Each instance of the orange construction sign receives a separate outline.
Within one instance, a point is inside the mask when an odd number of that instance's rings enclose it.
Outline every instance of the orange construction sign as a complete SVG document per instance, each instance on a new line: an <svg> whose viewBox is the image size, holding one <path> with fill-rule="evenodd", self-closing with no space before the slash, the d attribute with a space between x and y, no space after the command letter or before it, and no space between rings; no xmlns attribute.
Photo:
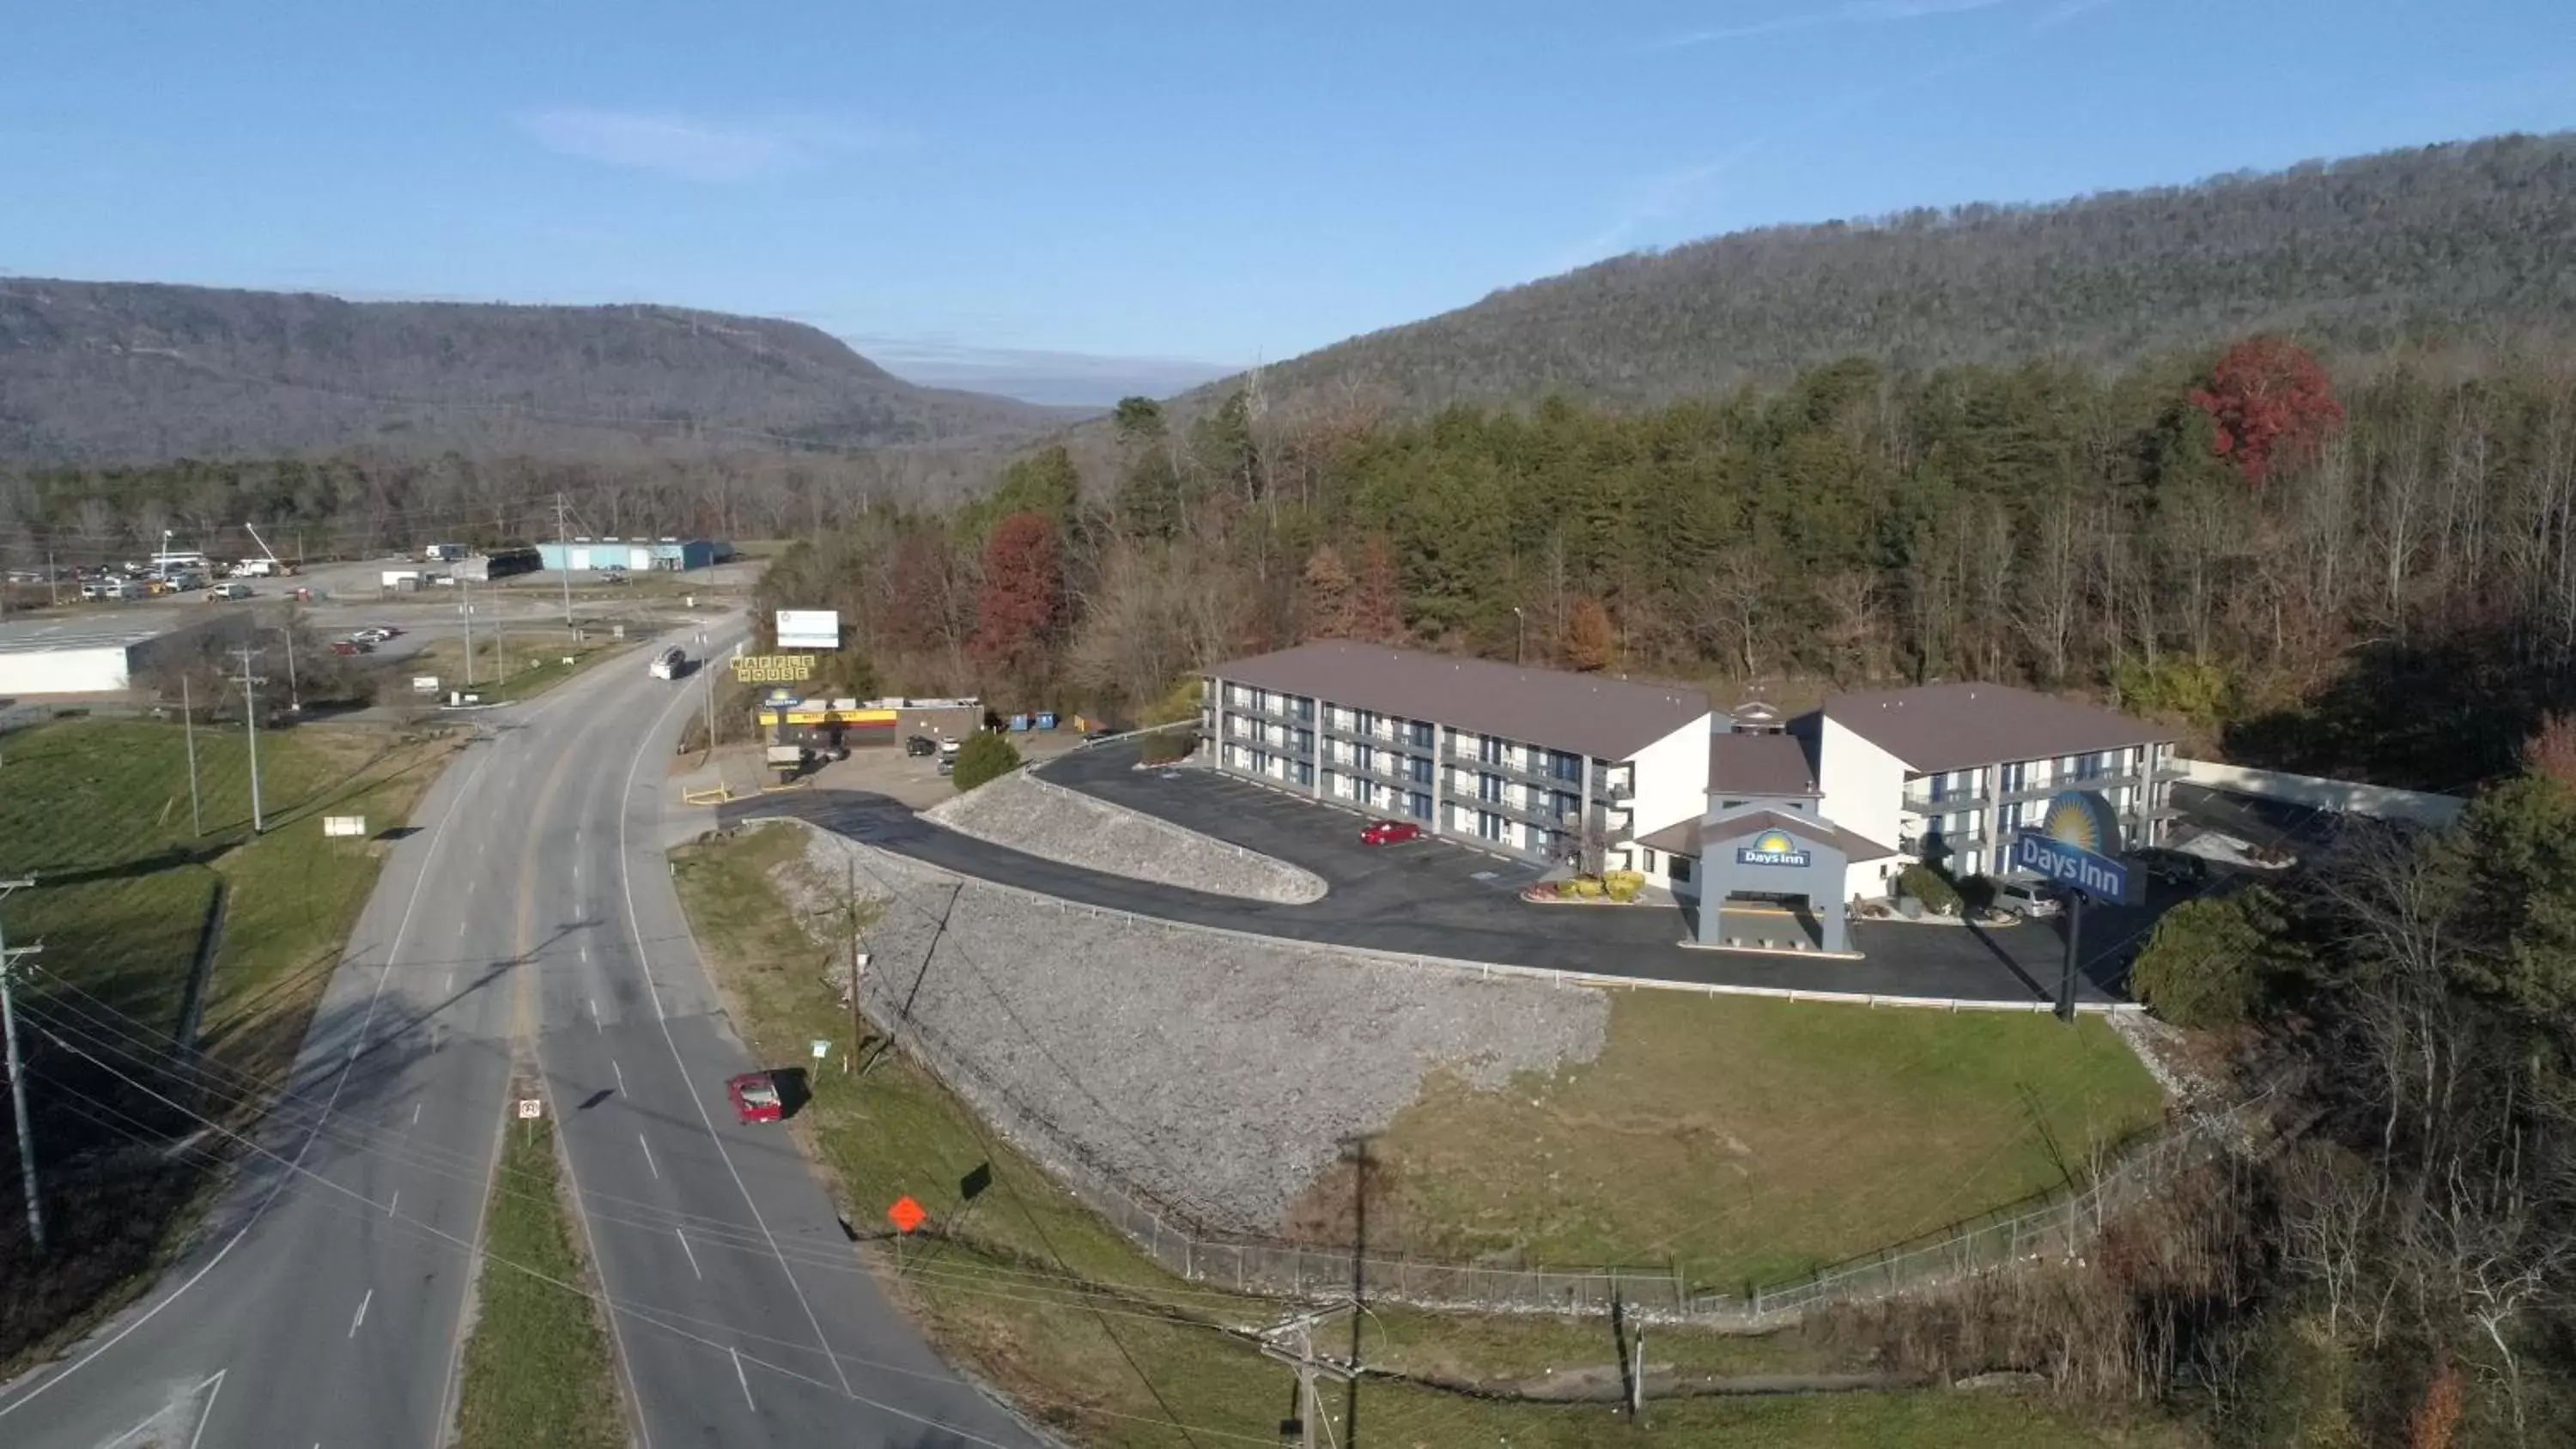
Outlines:
<svg viewBox="0 0 2576 1449"><path fill-rule="evenodd" d="M887 1214L900 1233L910 1236L926 1218L926 1211L909 1195L898 1198L889 1208Z"/></svg>

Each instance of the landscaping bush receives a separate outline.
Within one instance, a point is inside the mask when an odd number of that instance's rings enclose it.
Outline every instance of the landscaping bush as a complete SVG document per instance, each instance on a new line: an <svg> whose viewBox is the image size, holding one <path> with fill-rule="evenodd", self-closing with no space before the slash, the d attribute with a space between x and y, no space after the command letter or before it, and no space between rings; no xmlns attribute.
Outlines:
<svg viewBox="0 0 2576 1449"><path fill-rule="evenodd" d="M960 792L971 790L1017 768L1022 761L1016 748L1004 735L987 731L970 736L960 747L953 769L953 781Z"/></svg>
<svg viewBox="0 0 2576 1449"><path fill-rule="evenodd" d="M1149 766L1174 763L1184 759L1194 750L1198 742L1196 731L1173 731L1147 736L1141 744L1141 761Z"/></svg>
<svg viewBox="0 0 2576 1449"><path fill-rule="evenodd" d="M1637 897L1644 885L1644 876L1639 872L1628 870L1614 870L1603 874L1603 888L1611 900L1622 903L1631 902Z"/></svg>
<svg viewBox="0 0 2576 1449"><path fill-rule="evenodd" d="M2286 965L2276 933L2281 923L2276 903L2268 891L2256 886L2224 897L2188 900L2162 916L2131 968L2130 993L2178 1026L2207 1029L2245 1022L2265 994L2276 972Z"/></svg>
<svg viewBox="0 0 2576 1449"><path fill-rule="evenodd" d="M1578 877L1566 883L1571 888L1574 895L1583 899L1595 899L1603 896L1604 888L1602 881L1593 877Z"/></svg>
<svg viewBox="0 0 2576 1449"><path fill-rule="evenodd" d="M1900 894L1920 901L1929 909L1945 914L1957 914L1963 909L1964 901L1957 887L1946 877L1923 864L1908 865L1898 878L1897 886Z"/></svg>

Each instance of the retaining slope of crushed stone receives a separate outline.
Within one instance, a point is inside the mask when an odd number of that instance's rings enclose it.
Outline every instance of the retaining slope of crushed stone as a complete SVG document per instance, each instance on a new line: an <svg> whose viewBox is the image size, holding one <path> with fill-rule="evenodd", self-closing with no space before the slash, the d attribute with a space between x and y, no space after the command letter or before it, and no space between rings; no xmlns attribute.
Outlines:
<svg viewBox="0 0 2576 1449"><path fill-rule="evenodd" d="M1017 770L923 812L921 817L964 834L1051 859L1149 882L1273 903L1298 904L1321 899L1328 887L1311 872L1138 811L1042 781Z"/></svg>
<svg viewBox="0 0 2576 1449"><path fill-rule="evenodd" d="M1061 909L1044 898L961 878L817 829L807 829L806 870L780 882L801 908L824 904L820 882L843 882L855 856L860 889L885 903L866 940L871 957L862 1001L870 1017L919 1049L985 1115L1044 1162L1070 1155L1216 1231L1273 1235L1296 1197L1335 1162L1340 1139L1382 1128L1439 1068L1484 1088L1598 1056L1609 1008L1602 992L1515 979L1477 980L1339 953Z"/></svg>

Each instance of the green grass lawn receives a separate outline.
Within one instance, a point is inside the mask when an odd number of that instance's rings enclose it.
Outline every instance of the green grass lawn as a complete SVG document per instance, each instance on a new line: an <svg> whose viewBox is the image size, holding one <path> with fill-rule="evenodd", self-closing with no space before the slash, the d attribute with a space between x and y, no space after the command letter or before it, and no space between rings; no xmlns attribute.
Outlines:
<svg viewBox="0 0 2576 1449"><path fill-rule="evenodd" d="M1211 1325L1255 1326L1280 1316L1280 1304L1216 1291L1167 1275L1007 1145L989 1137L963 1105L899 1053L856 1078L839 1070L851 1037L847 1013L820 978L828 953L792 919L769 874L802 854L802 831L776 825L673 851L679 893L739 1030L764 1062L805 1062L809 1039L831 1039L835 1054L811 1074L815 1095L790 1126L802 1147L822 1164L853 1223L878 1226L894 1198L909 1193L931 1211L930 1226L898 1254L882 1241L871 1251L935 1342L1002 1388L1026 1411L1081 1443L1166 1446L1272 1441L1290 1398L1292 1374ZM1926 1392L1658 1403L1641 1433L1604 1406L1493 1402L1403 1383L1370 1380L1359 1392L1360 1435L1377 1446L1592 1446L1621 1435L1653 1444L2052 1449L2068 1445L2168 1446L2188 1443L2159 1424L2108 1424L2026 1401ZM1610 1360L1606 1328L1597 1323L1479 1319L1382 1309L1367 1323L1365 1354L1402 1371L1469 1378L1516 1377ZM1856 1367L1831 1347L1783 1337L1758 1341L1660 1330L1649 1337L1649 1359L1707 1371L1750 1373ZM1339 1389L1329 1397L1334 1443L1352 1442ZM991 1184L970 1200L962 1189L981 1168Z"/></svg>
<svg viewBox="0 0 2576 1449"><path fill-rule="evenodd" d="M517 1449L531 1445L576 1449L617 1449L629 1442L608 1339L599 1311L587 1291L588 1265L574 1244L560 1188L552 1122L506 1122L500 1176L488 1206L474 1326L464 1354L456 1442L460 1449Z"/></svg>
<svg viewBox="0 0 2576 1449"><path fill-rule="evenodd" d="M1374 1143L1372 1245L1447 1259L1676 1266L1696 1288L1726 1288L1784 1277L1923 1233L2089 1172L2093 1153L2151 1127L2162 1112L2161 1090L2129 1050L2095 1018L2071 1028L2045 1017L1937 1013L1639 991L1613 995L1606 1045L1597 1060L1483 1092L1437 1077ZM1296 1216L1301 1233L1326 1241L1347 1241L1350 1183L1342 1177L1312 1191Z"/></svg>
<svg viewBox="0 0 2576 1449"><path fill-rule="evenodd" d="M193 1209L200 1181L186 1165L123 1150L131 1138L176 1135L195 1127L169 1068L192 964L218 887L225 893L225 928L206 985L199 1039L211 1062L202 1112L235 1125L250 1119L291 1062L336 955L373 883L384 845L322 836L322 814L363 814L374 831L403 823L450 747L445 741L312 726L260 737L266 834L251 836L248 749L239 725L198 730L203 836L192 829L184 738L177 722L86 720L53 723L0 740L0 878L33 875L38 883L0 902L11 943L44 945L20 994L29 1046L34 1138L46 1174L56 1240L41 1273L26 1261L16 1214L0 1219L0 1281L33 1283L28 1292L0 1295L0 1364L112 1307L140 1281Z"/></svg>
<svg viewBox="0 0 2576 1449"><path fill-rule="evenodd" d="M462 637L437 639L394 666L400 676L437 675L443 691L457 689L479 694L486 703L528 699L570 678L627 647L629 641L611 638L605 626L584 629L582 639L558 625L514 627L505 634L488 634L479 628L474 642L474 685L466 684L466 658Z"/></svg>

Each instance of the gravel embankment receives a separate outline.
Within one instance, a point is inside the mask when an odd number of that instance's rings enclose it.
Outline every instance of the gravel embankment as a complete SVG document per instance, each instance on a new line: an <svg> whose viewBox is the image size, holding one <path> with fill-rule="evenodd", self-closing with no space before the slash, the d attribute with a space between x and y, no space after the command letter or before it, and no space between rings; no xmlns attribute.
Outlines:
<svg viewBox="0 0 2576 1449"><path fill-rule="evenodd" d="M1275 1234L1293 1199L1335 1162L1339 1139L1381 1128L1443 1067L1486 1089L1598 1055L1609 1007L1601 992L1518 980L1480 980L1284 943L1262 942L1059 909L1038 897L960 878L819 830L809 830L804 871L780 883L802 908L822 904L815 882L844 880L855 855L861 887L886 903L867 935L871 959L863 1000L870 1017L909 1041L1005 1131L1045 1161L1071 1155L1215 1230Z"/></svg>
<svg viewBox="0 0 2576 1449"><path fill-rule="evenodd" d="M1212 838L1173 823L1037 779L1019 770L924 811L923 818L974 837L1054 860L1155 883L1274 903L1296 904L1319 900L1328 889L1320 877L1299 867Z"/></svg>

